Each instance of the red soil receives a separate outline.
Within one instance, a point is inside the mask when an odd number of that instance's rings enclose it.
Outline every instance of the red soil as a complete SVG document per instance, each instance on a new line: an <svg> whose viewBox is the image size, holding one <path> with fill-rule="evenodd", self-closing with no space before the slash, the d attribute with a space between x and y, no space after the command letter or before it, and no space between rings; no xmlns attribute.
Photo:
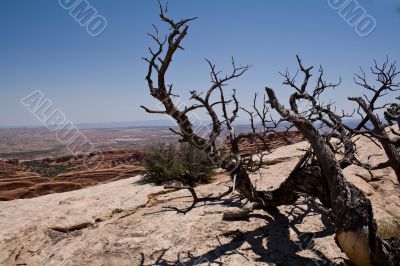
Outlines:
<svg viewBox="0 0 400 266"><path fill-rule="evenodd" d="M48 158L24 162L20 162L17 160L0 161L0 201L38 197L46 194L59 193L110 182L130 177L143 173L145 169L134 164L143 160L143 153L136 150L115 150L101 153L102 160L96 161L99 152L88 155L95 163L99 163L95 169L87 169L87 165L83 161L83 156L64 156L56 158ZM260 139L255 142L250 139L243 139L239 144L242 152L242 156L249 156L260 151L273 149L287 144L288 138L292 142L297 142L303 139L302 135L297 132L287 132L267 136L267 140L264 144ZM37 173L33 172L32 168L27 167L27 165L37 167L33 169L44 169L54 167L62 167L63 172L50 177L44 177Z"/></svg>
<svg viewBox="0 0 400 266"><path fill-rule="evenodd" d="M131 177L144 172L143 167L134 165L135 162L142 160L143 155L140 151L126 150L116 151L103 152L104 157L99 166L95 169L85 169L81 156L65 156L57 158L48 158L41 160L29 161L38 165L63 166L68 171L52 177L43 177L36 173L29 171L24 163L16 160L4 161L0 161L0 201L38 197L44 195L48 194L65 192L114 181L121 179Z"/></svg>

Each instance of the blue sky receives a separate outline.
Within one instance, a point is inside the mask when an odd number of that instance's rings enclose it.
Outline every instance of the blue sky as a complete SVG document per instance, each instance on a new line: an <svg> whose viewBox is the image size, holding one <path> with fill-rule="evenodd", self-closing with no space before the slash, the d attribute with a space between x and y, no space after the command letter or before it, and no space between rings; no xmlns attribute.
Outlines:
<svg viewBox="0 0 400 266"><path fill-rule="evenodd" d="M73 123L125 121L159 119L159 116L146 114L138 105L155 106L155 102L148 94L145 79L146 65L141 58L147 55L147 47L152 44L146 33L152 30L151 24L160 25L157 2L152 0L93 0L89 1L108 22L108 26L104 33L97 37L92 37L54 0L1 0L0 8L0 126L39 125L38 121L20 103L20 99L35 90L41 90ZM262 92L266 85L273 87L284 103L291 90L281 85L282 80L278 72L288 68L293 72L297 70L295 56L299 54L305 64L317 67L321 63L325 68L327 81L335 81L342 77L343 85L327 95L334 99L339 107L350 109L352 104L345 100L347 96L360 95L361 90L352 83L353 74L360 66L369 67L374 58L382 62L387 54L392 59L400 59L400 0L372 0L358 1L377 22L376 30L367 37L361 37L324 0L272 0L268 1L258 0L251 1L237 0L169 0L169 13L171 17L178 18L198 16L198 20L193 22L188 36L183 44L186 50L178 54L168 75L168 81L173 82L177 92L186 100L190 89L205 90L209 85L208 67L203 58L211 59L219 68L228 71L230 66L230 57L234 56L238 64L252 64L252 69L242 78L232 83L232 88L236 88L242 105L249 105L254 91Z"/></svg>

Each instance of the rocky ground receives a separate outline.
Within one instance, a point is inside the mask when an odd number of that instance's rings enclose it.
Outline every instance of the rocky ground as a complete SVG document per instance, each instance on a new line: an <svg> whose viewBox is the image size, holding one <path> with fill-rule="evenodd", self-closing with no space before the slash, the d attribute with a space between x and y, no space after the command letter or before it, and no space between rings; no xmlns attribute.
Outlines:
<svg viewBox="0 0 400 266"><path fill-rule="evenodd" d="M334 229L325 215L321 211L317 202L302 199L292 206L283 206L276 210L254 212L246 219L238 221L226 221L222 219L223 213L238 208L237 195L233 194L226 197L221 200L199 205L187 214L178 214L168 207L184 208L191 205L191 198L188 191L165 190L161 187L141 183L141 175L122 180L69 192L53 194L34 198L0 202L0 265L174 265L178 264L185 265L291 265L335 265L346 264L346 256L339 250L334 241ZM357 167L349 167L345 172L346 177L366 193L372 202L380 234L386 236L399 235L400 201L400 190L393 172L390 168L374 171L375 178L368 183L369 175ZM268 190L277 187L287 176L307 146L303 141L296 144L279 148L268 156L269 166L260 173L253 176L258 188ZM226 191L230 182L226 175L220 173L211 184L203 185L195 188L199 195L217 195ZM363 139L358 142L361 159L367 160L369 155L376 154L371 159L373 164L384 161L386 157L369 140Z"/></svg>
<svg viewBox="0 0 400 266"><path fill-rule="evenodd" d="M19 159L0 160L0 201L29 198L55 193L65 192L84 188L130 177L144 172L144 168L140 166L144 156L143 149L123 149L119 150L97 151L86 156L80 155L66 155L58 157L47 157L39 159L29 160L17 160ZM240 146L243 157L268 149L268 150L287 145L288 141L294 143L302 140L302 135L297 132L272 134L268 139L266 144L257 139L253 144L248 138L242 139Z"/></svg>

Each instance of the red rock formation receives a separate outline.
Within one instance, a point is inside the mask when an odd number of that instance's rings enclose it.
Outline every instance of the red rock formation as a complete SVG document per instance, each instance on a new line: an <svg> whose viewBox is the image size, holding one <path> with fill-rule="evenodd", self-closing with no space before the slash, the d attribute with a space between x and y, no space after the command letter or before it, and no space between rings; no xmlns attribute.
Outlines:
<svg viewBox="0 0 400 266"><path fill-rule="evenodd" d="M115 151L106 151L101 153L102 159L95 169L88 169L84 163L84 159L83 155L73 156L64 156L56 158L47 158L38 160L19 162L18 160L0 161L0 200L8 200L37 197L48 194L64 192L113 181L134 176L143 173L144 168L135 164L143 159L143 152L135 150L119 150ZM88 155L92 157L99 155L99 151ZM38 172L50 176L42 176L36 172ZM53 171L48 171L48 169L56 169ZM62 172L57 174L57 170Z"/></svg>

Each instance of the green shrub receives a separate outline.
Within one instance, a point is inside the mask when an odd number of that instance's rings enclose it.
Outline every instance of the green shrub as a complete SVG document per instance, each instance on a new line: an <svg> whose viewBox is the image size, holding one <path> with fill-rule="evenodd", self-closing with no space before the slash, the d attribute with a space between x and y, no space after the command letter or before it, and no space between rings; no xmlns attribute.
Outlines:
<svg viewBox="0 0 400 266"><path fill-rule="evenodd" d="M38 174L43 177L55 177L59 174L64 173L69 171L69 170L66 166L62 165L51 165L48 163L44 161L39 160L33 161L27 161L23 163L24 169L24 170L34 172Z"/></svg>
<svg viewBox="0 0 400 266"><path fill-rule="evenodd" d="M394 117L399 117L400 115L400 104L398 104L394 103L390 105L384 113L385 118L390 126L392 126L394 121L396 121L391 118Z"/></svg>
<svg viewBox="0 0 400 266"><path fill-rule="evenodd" d="M205 153L188 144L182 144L178 146L171 144L159 143L157 144L146 147L143 163L146 170L145 180L157 184L164 184L171 181L178 181L188 185L192 185L209 182L212 176L214 165Z"/></svg>

